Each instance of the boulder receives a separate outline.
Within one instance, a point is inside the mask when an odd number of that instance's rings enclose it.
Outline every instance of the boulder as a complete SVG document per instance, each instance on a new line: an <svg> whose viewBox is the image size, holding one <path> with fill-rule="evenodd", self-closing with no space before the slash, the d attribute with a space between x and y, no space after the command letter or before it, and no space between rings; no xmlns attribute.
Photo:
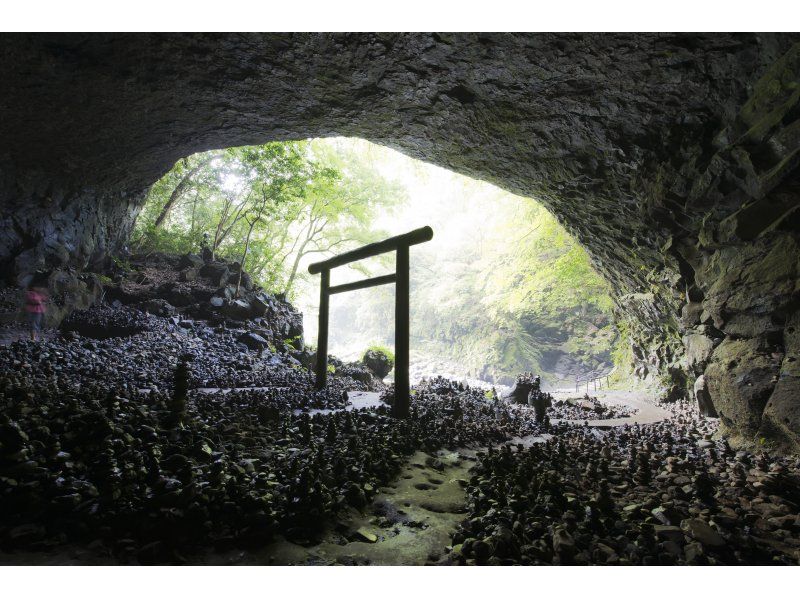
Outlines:
<svg viewBox="0 0 800 598"><path fill-rule="evenodd" d="M263 293L259 293L252 297L250 301L254 317L263 317L265 314L269 306L266 297Z"/></svg>
<svg viewBox="0 0 800 598"><path fill-rule="evenodd" d="M221 313L227 317L239 320L244 320L252 317L252 305L247 301L241 298L225 303L220 309Z"/></svg>
<svg viewBox="0 0 800 598"><path fill-rule="evenodd" d="M164 317L174 316L176 313L176 308L164 299L152 299L138 304L137 306L141 311Z"/></svg>
<svg viewBox="0 0 800 598"><path fill-rule="evenodd" d="M724 547L726 543L722 536L704 521L700 519L687 519L681 522L681 529L691 538L699 542L704 546L709 547Z"/></svg>
<svg viewBox="0 0 800 598"><path fill-rule="evenodd" d="M184 283L176 282L169 282L160 286L155 290L156 298L160 298L177 307L185 307L197 301L194 297L192 287Z"/></svg>
<svg viewBox="0 0 800 598"><path fill-rule="evenodd" d="M369 350L363 355L362 363L380 379L382 379L386 377L392 369L394 365L393 361L383 351Z"/></svg>
<svg viewBox="0 0 800 598"><path fill-rule="evenodd" d="M186 268L181 270L179 274L179 280L186 282L191 282L196 280L198 275L198 270L195 268Z"/></svg>
<svg viewBox="0 0 800 598"><path fill-rule="evenodd" d="M730 429L734 429L743 436L752 438L759 431L763 411L777 383L780 365L765 348L760 339L737 339L727 338L715 349L704 375L710 398L723 424Z"/></svg>
<svg viewBox="0 0 800 598"><path fill-rule="evenodd" d="M681 322L685 328L689 328L701 323L701 317L703 310L702 302L689 302L684 305L681 311Z"/></svg>
<svg viewBox="0 0 800 598"><path fill-rule="evenodd" d="M258 334L252 332L248 332L241 335L237 338L237 342L243 344L252 350L263 350L268 348L269 342L265 338Z"/></svg>
<svg viewBox="0 0 800 598"><path fill-rule="evenodd" d="M214 294L212 290L207 287L205 287L198 285L192 285L190 293L192 298L193 298L194 302L204 302L208 301L210 297Z"/></svg>
<svg viewBox="0 0 800 598"><path fill-rule="evenodd" d="M707 363L714 349L714 340L704 334L688 333L683 339L686 352L686 361L689 368L696 371L702 371Z"/></svg>
<svg viewBox="0 0 800 598"><path fill-rule="evenodd" d="M696 380L694 384L694 395L698 405L698 409L701 415L708 417L718 417L718 414L711 399L706 383L705 375L701 375Z"/></svg>
<svg viewBox="0 0 800 598"><path fill-rule="evenodd" d="M216 286L223 286L227 281L230 273L227 265L223 262L212 262L203 265L199 271L200 276L207 278Z"/></svg>
<svg viewBox="0 0 800 598"><path fill-rule="evenodd" d="M316 353L312 352L307 349L300 349L290 354L302 365L310 370L314 366L316 358Z"/></svg>
<svg viewBox="0 0 800 598"><path fill-rule="evenodd" d="M759 433L762 437L775 438L794 452L800 451L800 312L796 312L788 321L784 333L785 354L782 361L777 383L765 407Z"/></svg>
<svg viewBox="0 0 800 598"><path fill-rule="evenodd" d="M203 267L204 263L203 259L199 255L189 253L182 255L178 263L178 267L181 269L198 269Z"/></svg>

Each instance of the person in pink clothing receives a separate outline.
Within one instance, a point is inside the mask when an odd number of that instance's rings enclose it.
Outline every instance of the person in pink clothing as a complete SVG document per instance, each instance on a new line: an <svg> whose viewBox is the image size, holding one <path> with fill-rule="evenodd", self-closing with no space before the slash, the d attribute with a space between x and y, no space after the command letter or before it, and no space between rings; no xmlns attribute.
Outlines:
<svg viewBox="0 0 800 598"><path fill-rule="evenodd" d="M41 332L46 309L47 293L46 289L40 285L35 277L27 289L25 295L25 310L27 314L30 326L31 341L37 340L37 334Z"/></svg>

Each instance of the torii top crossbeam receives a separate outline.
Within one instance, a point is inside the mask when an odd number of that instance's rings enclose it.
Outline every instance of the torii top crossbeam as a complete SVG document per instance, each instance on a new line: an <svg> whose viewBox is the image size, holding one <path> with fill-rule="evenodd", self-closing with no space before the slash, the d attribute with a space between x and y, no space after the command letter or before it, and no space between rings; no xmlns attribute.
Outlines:
<svg viewBox="0 0 800 598"><path fill-rule="evenodd" d="M433 238L433 230L427 226L379 242L373 243L310 265L308 271L312 274L321 273L318 344L315 372L317 389L323 389L327 384L327 375L329 308L329 296L333 294L392 283L396 283L395 304L395 396L393 406L394 417L406 418L409 413L409 395L410 391L409 368L410 325L409 320L409 246L429 241ZM389 252L396 251L396 264L395 273L331 287L330 282L330 270L356 261Z"/></svg>

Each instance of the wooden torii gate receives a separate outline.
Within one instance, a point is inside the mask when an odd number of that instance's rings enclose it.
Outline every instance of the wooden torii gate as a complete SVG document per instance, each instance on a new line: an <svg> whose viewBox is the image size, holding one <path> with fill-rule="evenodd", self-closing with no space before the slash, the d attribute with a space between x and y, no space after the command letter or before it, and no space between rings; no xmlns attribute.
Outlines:
<svg viewBox="0 0 800 598"><path fill-rule="evenodd" d="M329 327L329 295L392 283L396 283L395 312L395 395L392 414L397 418L406 418L409 414L410 389L409 370L409 337L410 333L409 316L409 247L432 240L433 230L427 226L407 233L364 246L320 262L311 264L307 270L312 274L321 274L318 340L316 363L316 387L321 390L327 386L328 335ZM396 250L396 273L330 287L330 271L336 267L385 253Z"/></svg>

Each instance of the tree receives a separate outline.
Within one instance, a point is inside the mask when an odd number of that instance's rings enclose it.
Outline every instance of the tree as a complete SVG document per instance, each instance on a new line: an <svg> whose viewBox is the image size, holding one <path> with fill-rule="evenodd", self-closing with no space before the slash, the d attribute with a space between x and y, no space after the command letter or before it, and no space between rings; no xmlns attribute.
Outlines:
<svg viewBox="0 0 800 598"><path fill-rule="evenodd" d="M239 274L237 280L235 295L238 298L243 274L245 269L246 259L249 248L252 232L255 226L263 219L268 201L266 189L262 187L262 200L251 210L245 214L244 218L248 226L246 238L240 262Z"/></svg>
<svg viewBox="0 0 800 598"><path fill-rule="evenodd" d="M282 258L282 263L292 255L291 266L284 290L284 294L290 295L299 272L299 267L304 258L316 254L327 255L335 250L342 251L350 244L370 242L387 235L383 231L373 230L370 225L379 212L402 203L406 197L404 189L399 185L388 181L352 151L337 150L325 143L315 143L312 147L316 161L323 166L308 190L308 200L296 217L300 230L290 248Z"/></svg>
<svg viewBox="0 0 800 598"><path fill-rule="evenodd" d="M178 201L192 185L192 178L203 170L216 157L215 153L211 152L199 158L196 164L189 169L182 177L172 192L156 218L153 227L157 228L162 225L169 213Z"/></svg>
<svg viewBox="0 0 800 598"><path fill-rule="evenodd" d="M233 148L191 156L181 161L150 189L145 207L137 222L134 237L139 250L190 251L197 248L203 231L213 231L213 256L235 256L257 282L273 292L293 293L298 279L302 277L301 265L309 256L329 254L350 244L375 240L384 233L371 229L375 215L404 198L403 190L385 179L375 170L359 161L358 156L334 150L327 145L313 142L276 142L262 145Z"/></svg>

